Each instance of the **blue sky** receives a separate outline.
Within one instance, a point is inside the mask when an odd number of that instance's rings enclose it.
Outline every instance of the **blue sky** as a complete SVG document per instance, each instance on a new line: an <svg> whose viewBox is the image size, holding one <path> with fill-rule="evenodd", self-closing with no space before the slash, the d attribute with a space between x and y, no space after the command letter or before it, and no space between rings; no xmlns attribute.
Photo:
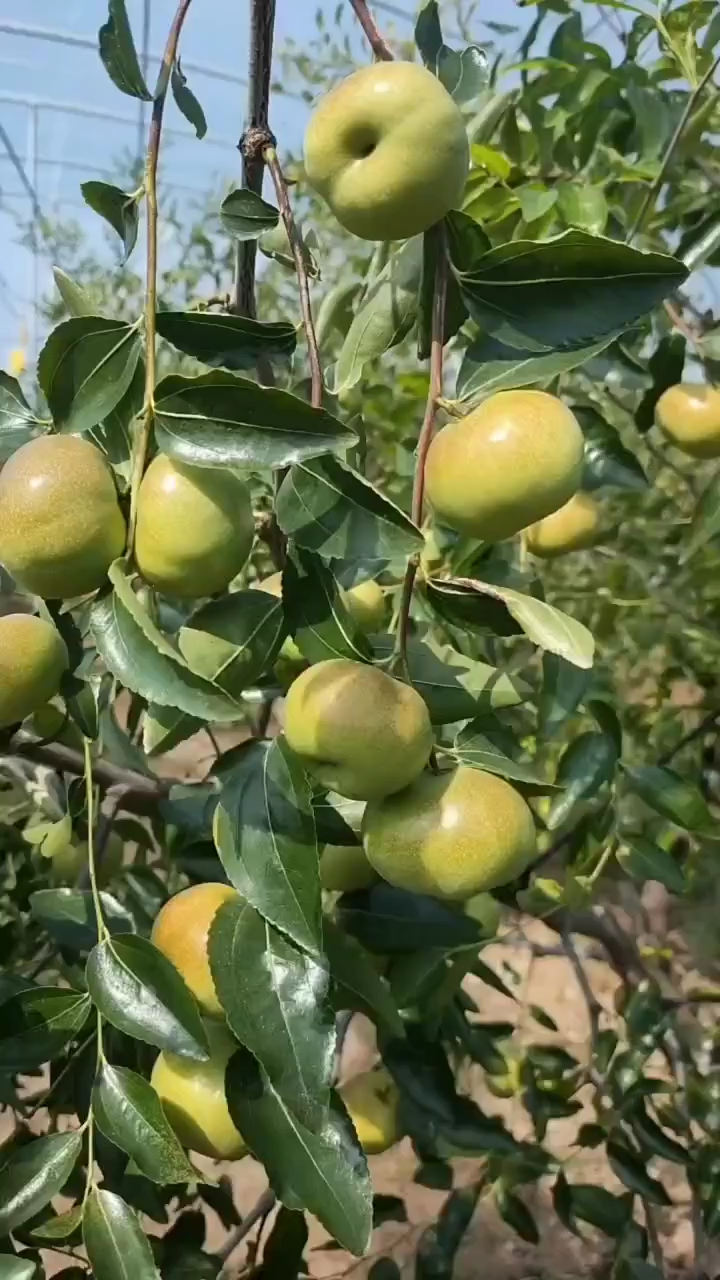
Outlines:
<svg viewBox="0 0 720 1280"><path fill-rule="evenodd" d="M98 235L94 217L82 204L78 185L86 178L103 176L102 169L113 170L119 158L137 146L139 106L133 99L120 95L108 79L95 51L13 32L7 28L21 26L94 39L107 10L103 0L0 0L0 121L36 187L40 205L45 213L78 218L94 238ZM234 144L241 130L245 91L240 86L188 70L188 80L203 104L209 124L208 140L198 143L171 103L167 121L168 133L163 154L164 176L174 186L203 191L237 175L238 159ZM28 218L31 205L0 143L0 366L7 366L8 352L17 345L32 346L43 337L33 329L33 293L50 288L45 267L34 279L32 255L18 245L17 217ZM244 75L247 56L247 5L233 0L201 0L190 9L182 45L185 63L203 63L231 74ZM277 0L277 41L290 37L302 44L313 32L317 0ZM297 147L307 113L303 104L278 95L273 104L272 123L282 143ZM151 0L150 53L159 55L176 6L176 0ZM512 0L481 0L482 19L527 23L528 10L516 11ZM141 39L143 0L128 0L128 9L139 44ZM412 24L378 11L383 29L408 34ZM89 119L59 110L60 102L108 114ZM413 10L415 0L397 0L401 7ZM336 4L320 0L321 7L331 14Z"/></svg>

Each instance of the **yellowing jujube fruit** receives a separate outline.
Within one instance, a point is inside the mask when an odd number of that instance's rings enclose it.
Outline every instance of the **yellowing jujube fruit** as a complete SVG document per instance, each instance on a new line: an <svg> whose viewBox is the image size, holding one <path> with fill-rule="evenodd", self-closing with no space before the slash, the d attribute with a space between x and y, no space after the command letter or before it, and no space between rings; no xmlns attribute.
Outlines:
<svg viewBox="0 0 720 1280"><path fill-rule="evenodd" d="M340 224L353 234L368 240L402 240L427 230L461 202L469 166L468 141L462 114L439 80L418 64L396 61L377 63L354 72L320 100L309 121L304 138L304 165L308 181L326 201Z"/></svg>
<svg viewBox="0 0 720 1280"><path fill-rule="evenodd" d="M111 471L101 451L81 437L50 434L26 443L11 456L0 474L0 560L24 589L46 598L70 598L90 593L103 585L109 565L123 553L126 531Z"/></svg>
<svg viewBox="0 0 720 1280"><path fill-rule="evenodd" d="M596 544L600 536L602 510L597 500L589 493L577 492L564 506L526 530L525 537L528 550L540 558L552 558L574 551L590 548Z"/></svg>
<svg viewBox="0 0 720 1280"><path fill-rule="evenodd" d="M216 1016L222 1015L222 1008L216 993L208 957L208 935L215 915L224 902L239 895L231 886L222 883L209 882L192 886L173 896L161 909L154 922L151 939L155 946L175 965L205 1013Z"/></svg>
<svg viewBox="0 0 720 1280"><path fill-rule="evenodd" d="M68 666L68 654L65 644L56 628L44 619L28 614L9 614L0 618L0 729L22 720L37 710L58 692L63 674Z"/></svg>
<svg viewBox="0 0 720 1280"><path fill-rule="evenodd" d="M287 696L285 732L288 743L302 760L305 767L324 787L350 799L364 800L385 796L406 786L422 771L429 757L434 739L427 709L418 692L375 667L343 659L331 659L312 666L294 681Z"/></svg>
<svg viewBox="0 0 720 1280"><path fill-rule="evenodd" d="M720 456L720 389L710 385L683 383L668 388L659 399L655 412L657 424L669 440L679 449L691 456L699 458L715 458Z"/></svg>
<svg viewBox="0 0 720 1280"><path fill-rule="evenodd" d="M398 1142L402 1135L398 1114L399 1108L399 1092L386 1068L378 1067L357 1076L341 1087L340 1094L353 1122L360 1143L366 1155L380 1154Z"/></svg>
<svg viewBox="0 0 720 1280"><path fill-rule="evenodd" d="M582 433L574 414L561 400L542 391L502 391L490 397L467 416L444 427L434 439L428 453L425 476L427 498L437 518L459 532L490 543L506 539L561 507L577 491L581 479L584 443Z"/></svg>
<svg viewBox="0 0 720 1280"><path fill-rule="evenodd" d="M326 845L320 856L320 881L324 889L335 892L351 892L368 887L377 881L377 875L368 862L361 845L350 846Z"/></svg>
<svg viewBox="0 0 720 1280"><path fill-rule="evenodd" d="M206 1024L210 1047L210 1060L201 1063L164 1052L156 1059L151 1076L151 1083L160 1097L166 1116L181 1145L195 1152L218 1159L238 1159L247 1152L247 1146L230 1116L225 1089L225 1071L227 1063L238 1046L224 1028L217 1024Z"/></svg>
<svg viewBox="0 0 720 1280"><path fill-rule="evenodd" d="M444 899L463 900L504 885L524 871L537 851L533 815L521 795L505 779L462 765L453 771L440 774L423 773L413 784L400 793L367 804L363 820L363 844L369 861L381 877L398 887Z"/></svg>
<svg viewBox="0 0 720 1280"><path fill-rule="evenodd" d="M52 878L60 883L74 884L88 866L88 841L71 841L52 856ZM109 884L122 867L124 854L124 843L120 836L112 832L104 849L101 861L96 863L98 884L103 887Z"/></svg>
<svg viewBox="0 0 720 1280"><path fill-rule="evenodd" d="M200 598L224 590L247 562L253 542L254 522L249 491L245 482L229 470L189 466L161 454L154 459L144 475L138 494L135 556L139 571L149 584L165 594L181 598Z"/></svg>

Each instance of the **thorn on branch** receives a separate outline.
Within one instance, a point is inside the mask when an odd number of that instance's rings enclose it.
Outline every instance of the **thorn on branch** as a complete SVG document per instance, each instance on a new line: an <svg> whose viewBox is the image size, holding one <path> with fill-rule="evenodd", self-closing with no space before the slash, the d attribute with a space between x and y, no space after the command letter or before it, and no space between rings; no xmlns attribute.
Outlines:
<svg viewBox="0 0 720 1280"><path fill-rule="evenodd" d="M251 163L262 159L266 148L276 146L276 139L269 127L250 125L243 133L238 144L238 148L244 160Z"/></svg>

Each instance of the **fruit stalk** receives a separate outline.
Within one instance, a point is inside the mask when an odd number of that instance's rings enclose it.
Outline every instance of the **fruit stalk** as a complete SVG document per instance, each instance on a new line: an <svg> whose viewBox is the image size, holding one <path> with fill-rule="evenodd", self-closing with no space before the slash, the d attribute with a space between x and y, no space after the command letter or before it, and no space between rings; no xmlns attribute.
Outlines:
<svg viewBox="0 0 720 1280"><path fill-rule="evenodd" d="M424 418L418 442L411 513L412 520L419 528L422 524L425 489L425 464L434 433L438 407L443 391L443 370L444 324L447 288L447 272L446 239L443 227L440 225L427 234L436 236L437 260L436 264L431 329L430 380ZM407 667L406 655L410 614L414 586L418 565L418 555L412 555L408 561L403 582L396 637L395 654L403 668Z"/></svg>
<svg viewBox="0 0 720 1280"><path fill-rule="evenodd" d="M147 219L147 242L145 310L146 362L145 400L142 418L135 437L131 486L128 548L132 551L136 522L138 489L143 476L154 418L154 392L156 380L156 319L157 299L158 229L157 175L164 109L173 67L176 61L180 37L192 0L180 0L167 40L154 97L145 169L145 195Z"/></svg>
<svg viewBox="0 0 720 1280"><path fill-rule="evenodd" d="M381 61L392 61L394 56L381 34L377 26L365 0L350 0L353 9L367 39L370 44L376 60Z"/></svg>
<svg viewBox="0 0 720 1280"><path fill-rule="evenodd" d="M247 126L240 143L242 159L242 185L259 196L262 192L264 161L262 149L248 144L254 134L269 133L268 120L272 55L275 14L275 0L252 0L251 11L250 52L248 78ZM255 317L255 269L257 246L255 239L238 242L236 247L234 292L231 309L235 314Z"/></svg>
<svg viewBox="0 0 720 1280"><path fill-rule="evenodd" d="M294 218L287 185L275 147L267 146L262 153L273 183L278 204L294 259L299 289L302 315L311 373L311 404L316 408L322 407L323 391L323 380L317 339L312 311L309 283L302 243Z"/></svg>

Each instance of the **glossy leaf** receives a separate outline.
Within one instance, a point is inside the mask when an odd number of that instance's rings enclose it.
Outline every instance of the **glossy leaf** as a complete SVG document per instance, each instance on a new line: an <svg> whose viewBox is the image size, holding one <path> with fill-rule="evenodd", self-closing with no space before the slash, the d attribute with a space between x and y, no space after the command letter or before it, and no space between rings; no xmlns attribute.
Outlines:
<svg viewBox="0 0 720 1280"><path fill-rule="evenodd" d="M90 1003L86 993L53 987L36 987L19 993L3 1003L0 1027L0 1071L30 1071L57 1057L69 1042L78 1035L88 1018Z"/></svg>
<svg viewBox="0 0 720 1280"><path fill-rule="evenodd" d="M124 262L130 256L137 241L139 222L139 208L137 196L128 194L116 186L99 181L89 181L81 184L81 189L85 202L111 226L120 238L124 249Z"/></svg>
<svg viewBox="0 0 720 1280"><path fill-rule="evenodd" d="M150 102L152 97L145 83L136 52L128 19L125 0L108 0L108 18L99 31L99 49L101 59L110 78L120 91L128 95Z"/></svg>
<svg viewBox="0 0 720 1280"><path fill-rule="evenodd" d="M404 1036L404 1025L388 983L380 974L369 956L354 938L349 935L329 918L324 921L324 949L335 988L335 1007L343 1009L362 1012L373 1021L387 1034L400 1037Z"/></svg>
<svg viewBox="0 0 720 1280"><path fill-rule="evenodd" d="M256 1280L296 1280L303 1272L303 1256L308 1240L308 1225L304 1214L281 1205L263 1250L262 1263L256 1270Z"/></svg>
<svg viewBox="0 0 720 1280"><path fill-rule="evenodd" d="M612 738L603 733L586 732L574 739L565 750L558 766L557 781L564 789L563 794L554 800L546 820L549 831L554 831L562 826L580 801L592 798L598 790L612 779L618 758L616 745Z"/></svg>
<svg viewBox="0 0 720 1280"><path fill-rule="evenodd" d="M342 598L339 585L330 570L315 552L298 549L288 559L283 574L283 602L288 625L303 656L312 663L334 658L345 658L357 661L370 661L372 656L369 642L352 619Z"/></svg>
<svg viewBox="0 0 720 1280"><path fill-rule="evenodd" d="M0 1253L0 1280L32 1280L37 1271L37 1263L33 1257L22 1257L15 1254Z"/></svg>
<svg viewBox="0 0 720 1280"><path fill-rule="evenodd" d="M646 432L653 426L656 406L660 398L665 391L682 380L686 354L686 339L681 333L672 333L661 338L656 349L648 362L648 371L652 379L652 384L643 397L635 414L635 424L641 432Z"/></svg>
<svg viewBox="0 0 720 1280"><path fill-rule="evenodd" d="M427 581L425 588L429 602L440 615L454 624L480 631L489 631L499 635L512 635L524 632L534 644L582 668L591 668L594 654L594 640L587 628L580 622L543 601L503 586L465 579L437 579Z"/></svg>
<svg viewBox="0 0 720 1280"><path fill-rule="evenodd" d="M109 462L122 489L126 489L130 482L132 443L135 420L142 410L145 392L145 362L141 357L136 366L134 376L127 391L109 415L87 433L89 438L99 446L107 456Z"/></svg>
<svg viewBox="0 0 720 1280"><path fill-rule="evenodd" d="M639 835L625 837L626 841L618 851L616 856L619 864L629 877L641 883L650 880L658 881L673 893L682 894L685 888L685 883L682 868L669 852L649 839Z"/></svg>
<svg viewBox="0 0 720 1280"><path fill-rule="evenodd" d="M93 1188L86 1203L83 1221L83 1239L93 1274L99 1280L160 1280L154 1260L150 1242L142 1228L138 1215L119 1195L103 1188Z"/></svg>
<svg viewBox="0 0 720 1280"><path fill-rule="evenodd" d="M532 1244L538 1244L540 1239L538 1228L534 1218L530 1211L521 1199L500 1181L496 1185L494 1191L494 1198L498 1211L505 1222L524 1240Z"/></svg>
<svg viewBox="0 0 720 1280"><path fill-rule="evenodd" d="M208 1041L195 1000L175 967L152 943L143 938L132 936L99 942L88 958L86 976L89 992L96 1006L107 1020L124 1033L182 1057L204 1062L208 1056Z"/></svg>
<svg viewBox="0 0 720 1280"><path fill-rule="evenodd" d="M123 1067L115 1067L104 1061L95 1080L92 1096L93 1115L104 1136L130 1156L144 1175L159 1184L178 1183L195 1180L196 1175L166 1118L161 1102L156 1092L146 1080L135 1072Z"/></svg>
<svg viewBox="0 0 720 1280"><path fill-rule="evenodd" d="M472 318L484 329L496 330L506 323L517 332L551 349L584 347L634 324L682 284L688 271L680 261L668 255L642 252L622 243L579 230L571 230L544 242L516 240L494 248L484 255L472 271L458 275L461 291Z"/></svg>
<svg viewBox="0 0 720 1280"><path fill-rule="evenodd" d="M631 1190L653 1204L664 1206L673 1203L662 1184L648 1173L645 1163L639 1155L623 1143L611 1138L605 1146L609 1163L616 1176Z"/></svg>
<svg viewBox="0 0 720 1280"><path fill-rule="evenodd" d="M359 382L366 364L382 355L402 340L409 332L417 317L417 298L422 269L422 237L418 236L408 241L398 250L393 253L388 263L371 286L354 318L343 343L335 370L335 393L348 390Z"/></svg>
<svg viewBox="0 0 720 1280"><path fill-rule="evenodd" d="M80 1154L83 1139L77 1131L41 1137L13 1150L0 1170L0 1239L41 1211L62 1189L70 1176Z"/></svg>
<svg viewBox="0 0 720 1280"><path fill-rule="evenodd" d="M256 383L227 372L215 372L197 377L171 375L163 379L156 389L155 429L157 442L162 451L186 464L222 467L281 467L333 450L350 448L357 441L355 432L323 409L315 409L305 401L287 391L261 387Z"/></svg>
<svg viewBox="0 0 720 1280"><path fill-rule="evenodd" d="M325 963L298 950L241 898L225 902L215 916L210 930L209 955L214 984L229 1024L239 1041L256 1057L282 1101L302 1123L314 1129L320 1123L327 1107L334 1060L336 1037L334 1020L327 998L330 977Z"/></svg>
<svg viewBox="0 0 720 1280"><path fill-rule="evenodd" d="M343 895L338 904L338 923L370 952L380 954L397 954L428 947L453 948L479 942L480 932L477 923L461 912L435 899L401 890L383 882L366 889Z"/></svg>
<svg viewBox="0 0 720 1280"><path fill-rule="evenodd" d="M303 1127L284 1104L251 1054L241 1050L230 1061L226 1075L226 1088L231 1115L255 1155L265 1166L270 1181L280 1200L290 1209L305 1209L314 1214L343 1248L356 1255L362 1255L369 1245L372 1228L372 1189L365 1159L350 1121L338 1097L333 1095L332 1104L320 1125L312 1131Z"/></svg>
<svg viewBox="0 0 720 1280"><path fill-rule="evenodd" d="M417 1280L453 1280L456 1256L472 1220L477 1204L482 1184L477 1182L451 1192L441 1210L436 1222L423 1232L418 1242L415 1275Z"/></svg>
<svg viewBox="0 0 720 1280"><path fill-rule="evenodd" d="M493 717L481 716L463 727L454 738L454 754L459 763L493 774L523 785L524 789L533 794L546 794L555 790L555 785L542 777L541 773L529 763L514 758L497 721Z"/></svg>
<svg viewBox="0 0 720 1280"><path fill-rule="evenodd" d="M585 439L584 465L582 487L588 491L606 487L614 487L640 493L648 488L648 481L642 466L633 453L623 445L619 432L594 409L580 406L574 410L582 428Z"/></svg>
<svg viewBox="0 0 720 1280"><path fill-rule="evenodd" d="M422 533L403 512L360 474L330 454L321 458L298 464L291 468L283 481L276 499L276 514L280 527L297 545L316 552L326 558L383 562L393 558L408 556L423 545Z"/></svg>
<svg viewBox="0 0 720 1280"><path fill-rule="evenodd" d="M207 124L204 112L201 105L195 95L190 89L179 60L173 66L171 74L171 89L176 105L188 122L194 129L198 139L204 138L207 132Z"/></svg>
<svg viewBox="0 0 720 1280"><path fill-rule="evenodd" d="M626 1199L613 1194L601 1186L589 1184L569 1184L563 1174L559 1175L553 1193L553 1203L559 1217L570 1230L577 1231L576 1218L586 1222L614 1238L618 1238L623 1234L631 1215L631 1209Z"/></svg>
<svg viewBox="0 0 720 1280"><path fill-rule="evenodd" d="M137 328L119 321L93 316L71 318L60 323L49 335L39 355L37 367L38 378L57 428L66 432L80 432L89 430L108 416L120 401L130 386L141 351L141 338Z"/></svg>
<svg viewBox="0 0 720 1280"><path fill-rule="evenodd" d="M476 662L448 646L436 646L411 636L408 641L407 654L410 681L426 703L433 724L453 723L505 707L517 705L529 696L530 689L519 676L481 662ZM394 649L394 636L372 636L372 643L375 660L381 662L389 659Z"/></svg>
<svg viewBox="0 0 720 1280"><path fill-rule="evenodd" d="M701 792L690 783L669 769L651 765L625 768L625 775L629 789L641 798L650 808L677 825L692 832L714 833L716 826Z"/></svg>
<svg viewBox="0 0 720 1280"><path fill-rule="evenodd" d="M310 792L305 773L281 737L272 741L253 741L244 745L226 779L214 814L213 831L214 842L229 880L252 907L299 946L316 955L322 952L322 924L317 839Z"/></svg>
<svg viewBox="0 0 720 1280"><path fill-rule="evenodd" d="M612 335L585 347L557 351L520 349L509 346L489 334L483 334L467 346L458 375L456 395L465 412L487 397L499 391L548 382L598 356L612 340Z"/></svg>
<svg viewBox="0 0 720 1280"><path fill-rule="evenodd" d="M43 429L30 408L16 379L0 369L0 464L6 460L16 449L42 433Z"/></svg>
<svg viewBox="0 0 720 1280"><path fill-rule="evenodd" d="M88 950L97 942L97 928L91 892L62 887L39 890L30 895L30 907L32 915L59 944L72 950ZM133 933L134 925L131 915L119 901L104 891L100 896L105 922L111 934Z"/></svg>
<svg viewBox="0 0 720 1280"><path fill-rule="evenodd" d="M280 215L276 208L248 189L241 188L233 191L224 199L220 209L220 217L224 227L236 240L247 240L256 239L266 231L271 230L278 225Z"/></svg>
<svg viewBox="0 0 720 1280"><path fill-rule="evenodd" d="M297 346L295 326L288 322L263 322L246 317L208 311L160 311L157 316L157 332L180 351L210 366L234 370L253 369L259 358L290 357Z"/></svg>
<svg viewBox="0 0 720 1280"><path fill-rule="evenodd" d="M542 738L551 738L580 705L589 686L592 677L589 670L578 667L553 653L544 653L543 658L543 682L539 705L539 728Z"/></svg>

